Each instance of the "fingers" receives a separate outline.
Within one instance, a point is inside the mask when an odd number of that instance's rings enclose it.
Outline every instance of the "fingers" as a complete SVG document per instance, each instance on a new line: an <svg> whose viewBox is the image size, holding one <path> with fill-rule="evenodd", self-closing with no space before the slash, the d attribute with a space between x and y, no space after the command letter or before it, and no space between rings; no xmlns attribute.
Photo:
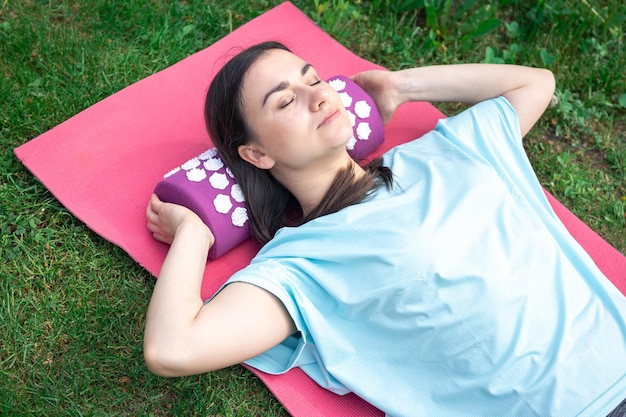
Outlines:
<svg viewBox="0 0 626 417"><path fill-rule="evenodd" d="M160 201L156 195L157 194L152 194L152 195L146 208L146 216L148 223L148 227L150 230L151 226L154 226L158 221L159 216L158 211L158 204Z"/></svg>
<svg viewBox="0 0 626 417"><path fill-rule="evenodd" d="M164 243L171 245L173 241L173 239L168 235L164 235L157 232L153 233L152 234L153 238L158 241Z"/></svg>
<svg viewBox="0 0 626 417"><path fill-rule="evenodd" d="M153 194L146 209L147 229L151 232L154 238L159 241L170 244L172 243L179 227L185 222L195 222L199 225L206 227L207 231L211 233L210 240L214 242L214 237L208 228L197 215L187 208L181 205L167 203L160 200L157 196Z"/></svg>
<svg viewBox="0 0 626 417"><path fill-rule="evenodd" d="M161 242L171 244L172 240L171 236L164 230L164 226L160 217L164 203L160 200L156 194L152 194L146 209L147 229L151 232L154 239Z"/></svg>
<svg viewBox="0 0 626 417"><path fill-rule="evenodd" d="M160 209L164 203L162 202L156 194L152 194L148 204L148 209L149 209L157 213L161 210Z"/></svg>

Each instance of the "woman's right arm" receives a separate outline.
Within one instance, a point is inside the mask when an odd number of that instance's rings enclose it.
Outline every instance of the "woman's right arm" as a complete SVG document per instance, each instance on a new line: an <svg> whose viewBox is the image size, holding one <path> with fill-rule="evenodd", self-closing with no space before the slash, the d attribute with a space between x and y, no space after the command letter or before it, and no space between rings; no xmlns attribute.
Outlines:
<svg viewBox="0 0 626 417"><path fill-rule="evenodd" d="M202 373L236 364L259 354L278 344L295 331L295 327L284 305L272 294L254 285L243 283L233 283L227 286L209 302L205 304L199 295L208 252L214 241L212 233L196 215L184 207L166 203L153 196L147 209L148 227L156 239L171 245L157 280L147 312L144 340L144 355L147 365L152 372L164 376L180 376Z"/></svg>
<svg viewBox="0 0 626 417"><path fill-rule="evenodd" d="M375 100L386 122L390 119L398 106L405 102L414 101L442 102L446 101L472 104L499 96L504 96L511 104L518 115L522 137L526 134L546 109L554 93L555 83L552 73L548 70L516 65L482 64L458 64L454 65L426 66L392 72L386 71L367 71L354 76L354 80L364 88Z"/></svg>

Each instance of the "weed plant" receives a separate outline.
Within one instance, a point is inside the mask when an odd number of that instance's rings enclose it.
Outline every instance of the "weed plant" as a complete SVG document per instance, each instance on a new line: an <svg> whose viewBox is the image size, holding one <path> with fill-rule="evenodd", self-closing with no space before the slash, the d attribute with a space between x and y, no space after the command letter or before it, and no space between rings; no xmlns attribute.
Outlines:
<svg viewBox="0 0 626 417"><path fill-rule="evenodd" d="M199 51L274 5L271 1L217 0L213 1L67 0L8 0L0 4L0 262L0 415L88 415L283 416L285 411L258 380L240 366L192 378L164 379L150 374L144 366L141 347L144 317L154 279L119 249L95 235L63 207L16 159L11 150L126 86ZM361 56L392 69L444 63L485 62L531 65L550 68L557 76L557 100L527 138L526 148L544 186L620 251L626 253L626 143L626 103L624 41L626 8L621 0L457 1L445 0L299 1L293 2L335 38ZM449 115L459 110L460 106L448 105L440 107Z"/></svg>

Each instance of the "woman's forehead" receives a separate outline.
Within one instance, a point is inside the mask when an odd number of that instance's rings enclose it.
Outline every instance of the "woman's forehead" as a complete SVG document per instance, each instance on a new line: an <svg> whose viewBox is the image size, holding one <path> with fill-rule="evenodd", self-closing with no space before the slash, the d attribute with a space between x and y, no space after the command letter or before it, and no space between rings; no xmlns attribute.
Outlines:
<svg viewBox="0 0 626 417"><path fill-rule="evenodd" d="M249 72L254 72L258 76L264 75L278 79L284 78L288 76L293 76L291 73L295 71L299 71L306 63L302 58L288 51L277 49L273 49L268 51L257 59L257 60L250 68Z"/></svg>

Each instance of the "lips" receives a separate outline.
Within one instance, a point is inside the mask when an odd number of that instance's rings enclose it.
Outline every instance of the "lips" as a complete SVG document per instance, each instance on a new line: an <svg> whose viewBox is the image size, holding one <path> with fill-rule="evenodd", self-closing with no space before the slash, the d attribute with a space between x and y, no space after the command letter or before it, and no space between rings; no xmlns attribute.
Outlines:
<svg viewBox="0 0 626 417"><path fill-rule="evenodd" d="M340 116L340 113L338 109L334 108L332 108L327 111L324 115L321 122L318 126L318 128L319 128L333 121Z"/></svg>

